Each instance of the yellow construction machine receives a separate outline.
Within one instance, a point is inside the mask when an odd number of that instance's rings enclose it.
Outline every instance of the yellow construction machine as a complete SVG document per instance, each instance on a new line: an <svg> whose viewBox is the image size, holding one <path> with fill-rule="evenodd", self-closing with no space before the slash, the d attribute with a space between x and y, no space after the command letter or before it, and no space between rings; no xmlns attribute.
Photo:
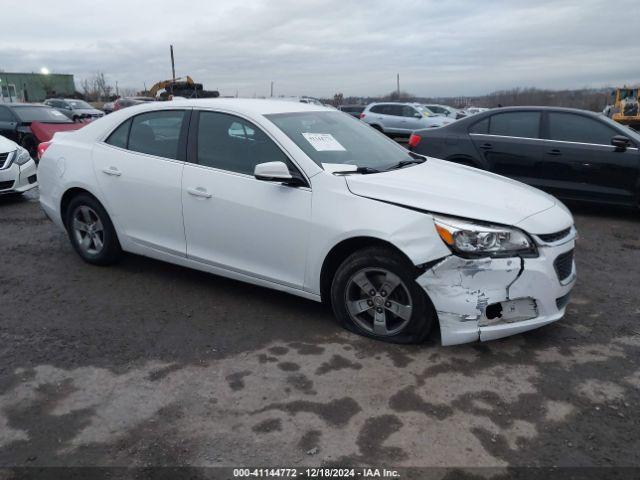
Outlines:
<svg viewBox="0 0 640 480"><path fill-rule="evenodd" d="M203 89L203 84L197 83L189 76L166 80L158 82L149 89L148 95L154 98L158 97L158 99L167 100L173 97L200 98L212 98L220 96L217 91L208 91Z"/></svg>
<svg viewBox="0 0 640 480"><path fill-rule="evenodd" d="M636 129L640 128L640 88L632 88L625 87L617 89L611 93L610 103L605 109L604 113L613 120Z"/></svg>

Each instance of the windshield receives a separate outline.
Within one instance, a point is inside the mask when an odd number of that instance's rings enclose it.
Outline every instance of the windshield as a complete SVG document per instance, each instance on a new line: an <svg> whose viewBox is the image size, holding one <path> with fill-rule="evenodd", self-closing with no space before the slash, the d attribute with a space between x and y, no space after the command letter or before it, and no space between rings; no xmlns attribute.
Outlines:
<svg viewBox="0 0 640 480"><path fill-rule="evenodd" d="M23 122L29 123L34 121L46 123L74 123L63 114L53 108L42 106L30 106L28 107L16 107L12 110L19 118Z"/></svg>
<svg viewBox="0 0 640 480"><path fill-rule="evenodd" d="M77 109L94 109L91 105L86 102L79 100L67 100L67 102L72 108Z"/></svg>
<svg viewBox="0 0 640 480"><path fill-rule="evenodd" d="M384 170L394 166L402 161L411 159L408 151L372 128L354 117L337 111L333 112L322 111L318 112L301 112L265 115L316 163L322 167L322 163L352 165L380 170Z"/></svg>

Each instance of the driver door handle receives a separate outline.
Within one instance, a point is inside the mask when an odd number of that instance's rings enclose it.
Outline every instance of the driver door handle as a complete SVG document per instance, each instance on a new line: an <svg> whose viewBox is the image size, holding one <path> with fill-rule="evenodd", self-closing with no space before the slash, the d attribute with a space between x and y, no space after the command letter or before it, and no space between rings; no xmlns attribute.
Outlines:
<svg viewBox="0 0 640 480"><path fill-rule="evenodd" d="M204 198L210 198L213 196L209 193L208 193L206 189L202 187L189 187L188 189L187 187L187 192L191 195Z"/></svg>
<svg viewBox="0 0 640 480"><path fill-rule="evenodd" d="M493 147L493 145L489 143L485 143L479 147L482 149L485 150L491 150Z"/></svg>
<svg viewBox="0 0 640 480"><path fill-rule="evenodd" d="M548 151L547 154L553 156L558 156L562 155L561 151L558 149L552 149Z"/></svg>
<svg viewBox="0 0 640 480"><path fill-rule="evenodd" d="M114 166L110 166L109 168L102 169L102 172L108 175L115 176L121 176L122 174L123 173Z"/></svg>

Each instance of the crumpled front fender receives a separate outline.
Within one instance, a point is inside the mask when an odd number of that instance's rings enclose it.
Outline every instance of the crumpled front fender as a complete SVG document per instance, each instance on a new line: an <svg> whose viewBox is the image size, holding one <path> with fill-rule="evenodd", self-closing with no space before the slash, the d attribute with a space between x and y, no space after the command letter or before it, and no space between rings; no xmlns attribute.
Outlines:
<svg viewBox="0 0 640 480"><path fill-rule="evenodd" d="M419 276L416 280L425 290L434 304L440 322L442 345L449 345L477 341L480 337L479 321L484 314L487 305L503 301L509 298L509 287L516 281L522 270L522 262L520 258L495 258L465 259L452 255L445 258Z"/></svg>

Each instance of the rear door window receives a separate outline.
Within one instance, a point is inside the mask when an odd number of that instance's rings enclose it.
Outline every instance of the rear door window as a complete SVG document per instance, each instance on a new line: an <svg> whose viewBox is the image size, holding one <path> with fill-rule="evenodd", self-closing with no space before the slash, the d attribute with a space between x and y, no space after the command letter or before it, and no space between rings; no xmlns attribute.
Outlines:
<svg viewBox="0 0 640 480"><path fill-rule="evenodd" d="M539 138L539 132L541 112L509 112L507 113L502 113L491 116L490 120L489 131L490 135L507 136L525 138Z"/></svg>
<svg viewBox="0 0 640 480"><path fill-rule="evenodd" d="M579 115L568 113L548 113L549 134L549 138L553 140L606 145L611 145L611 138L617 134L612 128L594 119Z"/></svg>
<svg viewBox="0 0 640 480"><path fill-rule="evenodd" d="M386 108L386 114L394 116L403 116L404 105L387 105Z"/></svg>
<svg viewBox="0 0 640 480"><path fill-rule="evenodd" d="M152 112L138 115L133 118L128 141L128 149L133 151L171 159L178 159L178 149L180 136L186 112L181 110L171 110Z"/></svg>

